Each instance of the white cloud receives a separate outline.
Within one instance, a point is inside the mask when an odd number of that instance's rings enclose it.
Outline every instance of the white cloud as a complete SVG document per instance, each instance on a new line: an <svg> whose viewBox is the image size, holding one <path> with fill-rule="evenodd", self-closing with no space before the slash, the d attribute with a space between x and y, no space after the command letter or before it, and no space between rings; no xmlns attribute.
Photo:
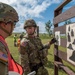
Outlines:
<svg viewBox="0 0 75 75"><path fill-rule="evenodd" d="M22 23L17 23L16 27L14 28L14 32L24 32L25 30L23 28L24 24Z"/></svg>
<svg viewBox="0 0 75 75"><path fill-rule="evenodd" d="M7 4L11 4L17 1L15 0L0 0L0 2L6 3Z"/></svg>
<svg viewBox="0 0 75 75"><path fill-rule="evenodd" d="M63 0L51 0L51 3L59 3Z"/></svg>
<svg viewBox="0 0 75 75"><path fill-rule="evenodd" d="M37 22L37 26L39 26L39 32L44 33L46 32L45 27L45 23L43 22L39 22L41 21Z"/></svg>
<svg viewBox="0 0 75 75"><path fill-rule="evenodd" d="M37 0L22 0L18 1L12 4L12 5L17 11L18 13L19 11L19 16L25 16L26 20L27 18L36 17L42 17L41 14L41 13L45 11L46 9L50 4L50 2L46 0L47 1L42 1L41 3Z"/></svg>
<svg viewBox="0 0 75 75"><path fill-rule="evenodd" d="M26 20L27 18L38 17L39 18L40 16L40 18L43 17L41 14L43 12L52 4L55 3L59 3L61 1L59 0L41 0L43 1L39 0L19 0L21 1L17 1L12 5L16 5L14 6L17 11L18 13L19 11L19 16L25 16Z"/></svg>
<svg viewBox="0 0 75 75"><path fill-rule="evenodd" d="M14 32L24 32L26 30L23 29L24 25L23 23L19 23L16 25L16 29L15 27ZM39 26L39 32L43 33L46 32L45 27L45 23L43 22L39 22L41 21L37 22L37 26Z"/></svg>
<svg viewBox="0 0 75 75"><path fill-rule="evenodd" d="M44 18L42 15L43 11L44 13L48 7L52 4L56 3L60 3L61 0L0 0L0 2L6 3L14 7L17 11L19 15L20 20L18 25L17 26L14 30L15 31L23 31L23 28L24 20L30 18L42 18L40 19ZM40 32L44 32L45 30L44 31L45 27L44 29L44 23L42 22L38 22L38 24L40 27L38 28L43 28L43 30L40 29Z"/></svg>
<svg viewBox="0 0 75 75"><path fill-rule="evenodd" d="M0 0L0 2L6 3L12 5L17 11L20 17L21 16L25 16L25 18L32 17L42 17L41 13L45 11L48 7L49 6L53 3L59 3L61 1L59 0Z"/></svg>

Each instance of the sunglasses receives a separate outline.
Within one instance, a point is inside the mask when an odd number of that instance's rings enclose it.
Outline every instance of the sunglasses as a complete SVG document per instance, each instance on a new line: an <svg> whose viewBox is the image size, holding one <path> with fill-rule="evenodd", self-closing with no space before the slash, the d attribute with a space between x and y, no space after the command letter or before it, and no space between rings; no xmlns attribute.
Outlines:
<svg viewBox="0 0 75 75"><path fill-rule="evenodd" d="M10 21L5 24L11 24L15 26L16 26L16 23L18 22L12 22Z"/></svg>

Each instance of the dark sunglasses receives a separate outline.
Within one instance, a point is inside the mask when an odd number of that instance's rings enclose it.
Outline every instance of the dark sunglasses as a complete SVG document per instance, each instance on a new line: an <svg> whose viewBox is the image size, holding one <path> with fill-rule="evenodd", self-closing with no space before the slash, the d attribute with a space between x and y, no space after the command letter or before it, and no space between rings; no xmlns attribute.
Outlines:
<svg viewBox="0 0 75 75"><path fill-rule="evenodd" d="M16 23L18 22L12 22L10 21L5 24L11 24L15 26L16 26Z"/></svg>

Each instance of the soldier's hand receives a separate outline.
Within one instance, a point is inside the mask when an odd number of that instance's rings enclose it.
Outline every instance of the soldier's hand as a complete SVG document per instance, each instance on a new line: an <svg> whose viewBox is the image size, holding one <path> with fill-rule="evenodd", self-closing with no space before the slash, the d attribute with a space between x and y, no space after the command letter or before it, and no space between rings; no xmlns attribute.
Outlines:
<svg viewBox="0 0 75 75"><path fill-rule="evenodd" d="M54 38L52 39L51 39L50 43L49 41L50 45L51 45L55 43L56 42L58 41Z"/></svg>

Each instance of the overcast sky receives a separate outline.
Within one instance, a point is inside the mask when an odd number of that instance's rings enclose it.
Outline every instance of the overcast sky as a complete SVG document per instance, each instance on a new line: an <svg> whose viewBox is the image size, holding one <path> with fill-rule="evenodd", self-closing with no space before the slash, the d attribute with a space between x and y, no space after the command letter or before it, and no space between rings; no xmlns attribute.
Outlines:
<svg viewBox="0 0 75 75"><path fill-rule="evenodd" d="M48 20L52 20L50 21L53 22L54 14L54 10L55 10L58 5L59 7L59 4L64 0L0 0L0 2L2 2L8 4L12 6L17 10L19 17L19 22L17 24L15 30L14 28L14 32L22 32L25 30L23 28L25 20L30 18L34 19L39 27L40 33L42 33L46 32L45 28L45 24ZM73 1L67 5L66 6L64 9L64 11L74 5L75 5L75 0L71 0Z"/></svg>

